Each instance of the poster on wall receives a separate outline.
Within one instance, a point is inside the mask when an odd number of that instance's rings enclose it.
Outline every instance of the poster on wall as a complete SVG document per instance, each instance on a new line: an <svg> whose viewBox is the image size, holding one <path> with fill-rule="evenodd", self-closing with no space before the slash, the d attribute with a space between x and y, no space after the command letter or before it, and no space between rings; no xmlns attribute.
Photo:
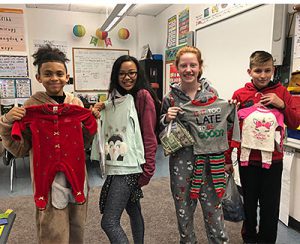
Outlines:
<svg viewBox="0 0 300 244"><path fill-rule="evenodd" d="M175 64L172 63L170 66L169 82L170 86L172 84L179 83L180 81L180 76L175 65Z"/></svg>
<svg viewBox="0 0 300 244"><path fill-rule="evenodd" d="M16 97L19 98L27 98L31 96L31 80L29 79L15 79L15 83Z"/></svg>
<svg viewBox="0 0 300 244"><path fill-rule="evenodd" d="M174 61L178 50L183 47L187 45L185 44L183 45L182 45L172 48L166 50L165 53L165 61L167 62Z"/></svg>
<svg viewBox="0 0 300 244"><path fill-rule="evenodd" d="M0 51L10 51L8 52L15 51L26 51L25 39L24 30L24 21L23 10L21 9L12 9L0 8Z"/></svg>
<svg viewBox="0 0 300 244"><path fill-rule="evenodd" d="M171 48L176 46L177 34L177 17L175 14L174 16L168 19L168 26L167 31L168 35L167 44L167 48Z"/></svg>
<svg viewBox="0 0 300 244"><path fill-rule="evenodd" d="M170 89L170 85L181 82L180 81L180 77L175 65L174 62L167 62L165 66L165 77L164 90L164 94L168 93Z"/></svg>
<svg viewBox="0 0 300 244"><path fill-rule="evenodd" d="M28 77L28 60L27 56L20 56L4 55L0 55L0 77Z"/></svg>
<svg viewBox="0 0 300 244"><path fill-rule="evenodd" d="M50 40L33 40L33 52L37 51L39 47L43 46L47 44L51 45L53 47L57 48L66 54L67 57L69 57L68 49L69 47L67 42L66 41Z"/></svg>
<svg viewBox="0 0 300 244"><path fill-rule="evenodd" d="M196 14L195 21L195 25L196 29L203 27L207 25L215 22L226 17L228 17L249 9L253 8L259 5L243 4L227 4L222 4L204 5L203 11L197 15Z"/></svg>
<svg viewBox="0 0 300 244"><path fill-rule="evenodd" d="M15 98L15 80L11 78L3 78L5 79L0 79L0 98Z"/></svg>
<svg viewBox="0 0 300 244"><path fill-rule="evenodd" d="M288 84L287 89L293 96L296 101L297 107L298 107L297 112L300 113L300 60L300 14L298 11L295 15L294 37L294 45L292 61L292 70L291 77ZM295 130L287 129L288 135L288 141L293 139L297 140L297 144L299 143L300 135L300 126Z"/></svg>
<svg viewBox="0 0 300 244"><path fill-rule="evenodd" d="M31 96L31 80L27 78L0 78L0 98L27 98Z"/></svg>
<svg viewBox="0 0 300 244"><path fill-rule="evenodd" d="M295 34L294 38L294 42L293 59L293 64L296 64L294 65L293 66L293 70L291 71L300 71L300 67L299 63L300 57L300 14L298 11L295 15L295 23L294 34Z"/></svg>
<svg viewBox="0 0 300 244"><path fill-rule="evenodd" d="M294 48L293 53L292 68L292 72L294 73L299 72L300 74L300 14L298 11L295 15L295 20L294 37Z"/></svg>
<svg viewBox="0 0 300 244"><path fill-rule="evenodd" d="M179 23L178 24L179 28L178 43L179 45L183 44L187 42L187 34L189 31L189 10L187 7L186 9L179 13L179 17L178 19Z"/></svg>

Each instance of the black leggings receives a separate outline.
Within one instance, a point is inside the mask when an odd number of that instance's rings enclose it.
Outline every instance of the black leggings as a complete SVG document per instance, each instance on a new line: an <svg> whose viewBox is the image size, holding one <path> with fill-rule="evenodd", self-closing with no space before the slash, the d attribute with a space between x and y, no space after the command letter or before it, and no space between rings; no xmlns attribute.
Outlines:
<svg viewBox="0 0 300 244"><path fill-rule="evenodd" d="M109 239L112 244L121 244L130 243L123 229L120 224L121 216L125 208L130 218L130 221L133 238L135 244L144 244L144 222L142 214L141 209L140 201L134 202L130 201L131 190L124 178L124 176L118 175L113 177L109 190L101 223L101 227L105 232Z"/></svg>
<svg viewBox="0 0 300 244"><path fill-rule="evenodd" d="M243 224L242 232L242 236L245 242L274 243L276 242L279 213L281 186L281 182L283 166L282 162L278 163L272 163L271 168L269 169L264 169L260 167L251 165L244 167L240 166L240 177L242 186L244 201L244 207L246 218ZM258 202L260 207L259 216L259 230L257 234L257 214Z"/></svg>

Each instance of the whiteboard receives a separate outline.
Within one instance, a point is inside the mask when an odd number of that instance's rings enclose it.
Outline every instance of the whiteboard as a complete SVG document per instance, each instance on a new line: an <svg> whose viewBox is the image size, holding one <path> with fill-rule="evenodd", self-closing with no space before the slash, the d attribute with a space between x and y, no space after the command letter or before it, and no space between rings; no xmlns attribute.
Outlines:
<svg viewBox="0 0 300 244"><path fill-rule="evenodd" d="M263 50L271 53L272 45L273 19L274 5L263 5L205 27L196 30L196 45L200 50L202 54L203 64L203 77L207 78L217 90L220 96L225 99L231 98L234 91L244 86L245 83L251 81L247 71L249 64L249 58L252 53L257 50Z"/></svg>
<svg viewBox="0 0 300 244"><path fill-rule="evenodd" d="M129 50L117 49L107 49L85 48L72 48L73 64L74 91L104 91L108 90L109 86L112 67L115 60L119 57L123 55L129 55Z"/></svg>

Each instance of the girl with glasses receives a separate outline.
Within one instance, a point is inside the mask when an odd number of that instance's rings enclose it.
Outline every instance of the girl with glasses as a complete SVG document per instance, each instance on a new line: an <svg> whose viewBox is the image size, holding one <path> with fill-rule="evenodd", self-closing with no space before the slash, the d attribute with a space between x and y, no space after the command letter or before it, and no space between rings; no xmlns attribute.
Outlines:
<svg viewBox="0 0 300 244"><path fill-rule="evenodd" d="M138 150L135 151L133 158L129 159L125 154L133 149L129 141L122 141L120 135L113 135L107 140L106 163L111 162L106 167L106 172L107 177L101 191L99 204L100 206L100 211L103 215L101 222L101 226L107 235L111 243L129 243L128 239L123 229L120 224L120 219L122 214L125 209L129 215L134 243L144 243L144 222L141 210L140 200L143 196L141 187L148 184L155 171L155 156L157 148L156 129L156 123L160 110L160 102L155 93L150 86L136 58L128 55L120 56L114 63L111 74L109 90L109 98L107 103L105 103L105 112L109 109L113 107L117 110L119 105L119 100L126 99L130 94L133 98L134 109L137 113L137 125L135 127L139 125L141 134L141 145L136 145L143 147L144 151L142 158L139 158ZM123 115L124 112L129 106L129 105L119 110L122 115L118 114L120 119L107 121L111 129L116 132L114 125L118 126L125 117L127 118L128 114ZM94 105L94 110L100 110L104 107L102 101ZM122 163L117 167L111 166L112 159L114 163L122 159ZM114 134L123 134L124 130ZM131 117L129 115L128 123L130 123ZM125 166L131 163L132 167ZM101 117L105 115L102 110ZM129 127L126 126L127 132Z"/></svg>

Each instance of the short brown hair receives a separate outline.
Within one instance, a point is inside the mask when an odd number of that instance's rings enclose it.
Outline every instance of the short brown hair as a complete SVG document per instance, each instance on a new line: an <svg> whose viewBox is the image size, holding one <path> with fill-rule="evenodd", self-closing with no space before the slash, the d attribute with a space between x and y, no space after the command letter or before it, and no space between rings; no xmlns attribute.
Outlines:
<svg viewBox="0 0 300 244"><path fill-rule="evenodd" d="M265 51L256 51L252 53L250 57L250 62L249 64L250 68L251 68L256 65L262 65L271 60L272 60L272 64L274 65L274 63L273 56L269 53Z"/></svg>

